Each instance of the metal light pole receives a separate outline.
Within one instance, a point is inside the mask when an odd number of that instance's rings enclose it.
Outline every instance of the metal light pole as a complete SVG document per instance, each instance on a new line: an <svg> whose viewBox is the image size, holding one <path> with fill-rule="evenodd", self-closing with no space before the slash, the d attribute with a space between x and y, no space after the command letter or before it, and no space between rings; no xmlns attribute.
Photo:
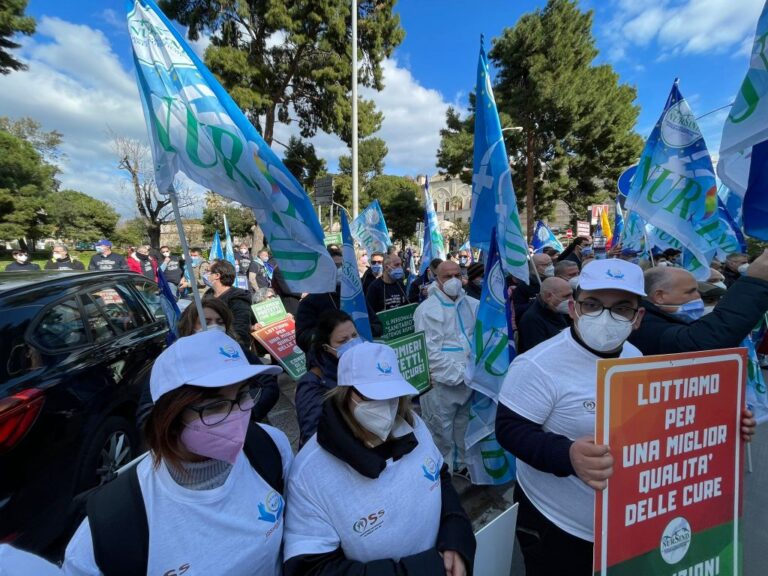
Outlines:
<svg viewBox="0 0 768 576"><path fill-rule="evenodd" d="M359 185L358 172L358 128L357 87L358 81L357 50L358 46L357 31L357 17L358 13L357 4L357 0L352 0L352 114L351 118L352 126L352 140L351 144L352 168L352 219L357 218L359 209L359 193L358 189Z"/></svg>

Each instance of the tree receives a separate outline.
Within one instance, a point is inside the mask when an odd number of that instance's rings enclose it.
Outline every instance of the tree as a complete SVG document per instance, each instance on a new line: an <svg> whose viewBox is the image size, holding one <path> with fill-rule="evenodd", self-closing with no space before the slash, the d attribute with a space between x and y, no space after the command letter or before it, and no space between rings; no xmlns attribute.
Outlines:
<svg viewBox="0 0 768 576"><path fill-rule="evenodd" d="M12 71L26 70L27 66L15 58L10 52L21 46L17 43L10 40L18 33L29 35L33 34L35 30L35 18L23 15L27 5L27 0L4 0L0 5L0 74L8 74Z"/></svg>
<svg viewBox="0 0 768 576"><path fill-rule="evenodd" d="M318 129L338 135L350 143L349 81L351 74L351 3L346 0L299 0L291 2L268 2L261 0L161 0L160 6L167 15L187 26L189 39L196 40L203 31L212 32L211 45L206 49L205 62L261 133L269 145L273 140L275 122L286 123L297 122L303 138L312 137ZM358 5L358 49L361 54L359 82L380 91L383 87L381 61L392 54L404 37L397 14L393 13L394 0L359 0Z"/></svg>
<svg viewBox="0 0 768 576"><path fill-rule="evenodd" d="M217 229L224 240L224 215L226 214L231 235L243 238L250 234L255 222L255 218L251 209L242 206L235 202L231 202L212 192L208 191L205 196L205 206L202 213L203 233L206 238L212 237Z"/></svg>
<svg viewBox="0 0 768 576"><path fill-rule="evenodd" d="M308 193L313 189L316 178L326 172L326 164L325 160L317 157L314 145L292 135L284 153L283 163L290 172L294 175Z"/></svg>
<svg viewBox="0 0 768 576"><path fill-rule="evenodd" d="M115 230L113 243L116 245L129 246L140 246L149 242L145 220L141 217L137 217L120 224Z"/></svg>
<svg viewBox="0 0 768 576"><path fill-rule="evenodd" d="M0 117L0 129L5 131L32 144L44 160L50 164L55 163L61 160L65 157L58 147L62 144L63 134L55 130L48 132L42 131L40 123L29 117L24 117L14 121L7 117Z"/></svg>
<svg viewBox="0 0 768 576"><path fill-rule="evenodd" d="M101 238L108 238L113 235L119 219L117 212L107 203L80 192L72 190L63 190L52 194L49 199L48 218L53 230L57 237L83 241L95 241Z"/></svg>
<svg viewBox="0 0 768 576"><path fill-rule="evenodd" d="M144 223L149 244L154 248L159 248L162 224L175 221L170 196L159 194L154 178L153 165L149 148L141 142L124 137L113 135L112 140L113 149L118 159L118 168L125 171L129 178L122 184L133 192L138 212ZM194 203L189 190L177 188L178 200L180 210L189 207Z"/></svg>
<svg viewBox="0 0 768 576"><path fill-rule="evenodd" d="M56 168L44 162L31 143L0 129L0 238L7 240L16 239L29 239L34 248L34 240L49 232L46 209L49 205L49 197L56 188L55 176Z"/></svg>
<svg viewBox="0 0 768 576"><path fill-rule="evenodd" d="M528 236L532 235L535 220L551 215L555 199L562 198L575 210L574 219L585 210L587 205L613 191L616 179L623 169L636 160L642 148L642 140L633 130L639 110L634 104L637 92L633 87L619 84L617 75L609 65L593 66L593 62L598 53L592 33L592 12L581 12L575 0L549 0L545 8L523 16L513 28L507 28L494 44L489 54L499 71L494 92L504 127L522 127L520 132L510 131L504 133L511 160L516 191L525 191L524 199L519 198L527 207ZM447 129L443 132L438 164L452 174L459 174L473 163L471 145L467 146L474 122L472 117L462 121L454 111L448 111Z"/></svg>

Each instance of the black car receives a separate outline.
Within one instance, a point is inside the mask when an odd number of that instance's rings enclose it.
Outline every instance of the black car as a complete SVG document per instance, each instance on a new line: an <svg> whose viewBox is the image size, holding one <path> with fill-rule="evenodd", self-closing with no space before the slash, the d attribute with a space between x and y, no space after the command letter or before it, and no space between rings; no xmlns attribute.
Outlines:
<svg viewBox="0 0 768 576"><path fill-rule="evenodd" d="M135 426L135 411L153 361L165 347L169 329L162 297L155 283L133 272L89 272L53 271L28 273L0 273L0 541L50 557L57 556L83 515L83 495L113 477L115 470L139 454L139 436Z"/></svg>

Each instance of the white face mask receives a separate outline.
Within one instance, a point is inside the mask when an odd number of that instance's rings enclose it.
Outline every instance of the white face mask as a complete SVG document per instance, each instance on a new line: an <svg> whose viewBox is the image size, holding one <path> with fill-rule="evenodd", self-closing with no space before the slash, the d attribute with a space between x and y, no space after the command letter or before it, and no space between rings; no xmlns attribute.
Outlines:
<svg viewBox="0 0 768 576"><path fill-rule="evenodd" d="M555 273L555 269L554 265L549 265L544 269L543 274L543 276L549 278L549 277L553 277Z"/></svg>
<svg viewBox="0 0 768 576"><path fill-rule="evenodd" d="M442 291L449 297L454 299L458 297L461 292L462 286L461 280L458 278L451 278L442 284Z"/></svg>
<svg viewBox="0 0 768 576"><path fill-rule="evenodd" d="M207 331L219 331L223 333L226 333L226 329L223 325L208 323L207 326ZM202 332L203 328L201 326L201 328L195 331L197 333Z"/></svg>
<svg viewBox="0 0 768 576"><path fill-rule="evenodd" d="M399 397L387 400L370 400L357 402L353 410L353 416L361 426L372 433L381 440L384 441L389 437L395 421L399 402Z"/></svg>
<svg viewBox="0 0 768 576"><path fill-rule="evenodd" d="M742 275L746 274L748 269L749 265L748 263L744 263L738 267L738 273Z"/></svg>
<svg viewBox="0 0 768 576"><path fill-rule="evenodd" d="M706 315L710 313L714 310L715 306L716 305L708 305L710 306L705 306L704 309L703 315Z"/></svg>
<svg viewBox="0 0 768 576"><path fill-rule="evenodd" d="M556 310L558 313L563 314L568 314L569 312L569 300L564 300L557 305Z"/></svg>
<svg viewBox="0 0 768 576"><path fill-rule="evenodd" d="M717 282L712 283L713 285L723 289L727 291L727 287L723 281L719 281Z"/></svg>
<svg viewBox="0 0 768 576"><path fill-rule="evenodd" d="M579 335L586 345L595 350L601 352L608 352L616 350L624 343L631 333L633 328L633 322L615 320L610 314L609 310L605 309L600 315L595 317L584 315L579 316L577 320L577 326Z"/></svg>
<svg viewBox="0 0 768 576"><path fill-rule="evenodd" d="M28 256L26 255L17 255L16 257L17 261L21 263L25 263L28 259Z"/></svg>
<svg viewBox="0 0 768 576"><path fill-rule="evenodd" d="M572 278L568 279L569 285L574 293L577 289L579 284L579 276L576 276Z"/></svg>

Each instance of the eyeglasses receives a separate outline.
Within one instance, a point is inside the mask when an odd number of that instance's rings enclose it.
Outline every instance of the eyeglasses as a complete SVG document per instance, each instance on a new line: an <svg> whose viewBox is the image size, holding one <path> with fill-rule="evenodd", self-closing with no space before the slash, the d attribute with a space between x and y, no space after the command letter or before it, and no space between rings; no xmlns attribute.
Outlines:
<svg viewBox="0 0 768 576"><path fill-rule="evenodd" d="M582 301L576 301L579 306L580 313L587 316L596 317L601 315L604 310L608 309L612 318L618 321L628 322L632 322L636 317L638 309L625 304L617 304L608 308L598 301L593 299L587 299Z"/></svg>
<svg viewBox="0 0 768 576"><path fill-rule="evenodd" d="M225 421L236 405L242 412L247 412L253 409L261 394L262 390L260 387L250 387L241 391L235 400L222 399L200 406L191 406L186 408L197 413L201 421L208 426L213 426Z"/></svg>

